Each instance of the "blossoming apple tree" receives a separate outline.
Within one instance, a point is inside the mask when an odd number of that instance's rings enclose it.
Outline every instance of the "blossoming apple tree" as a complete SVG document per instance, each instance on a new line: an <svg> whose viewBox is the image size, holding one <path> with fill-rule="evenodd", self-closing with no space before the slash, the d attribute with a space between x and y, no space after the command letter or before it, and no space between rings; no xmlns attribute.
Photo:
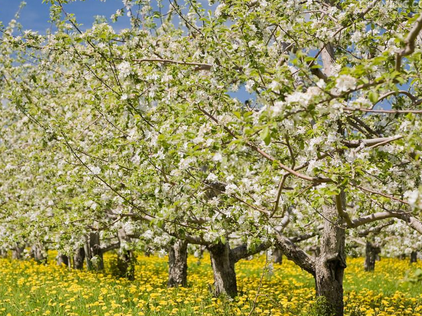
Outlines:
<svg viewBox="0 0 422 316"><path fill-rule="evenodd" d="M211 253L216 283L221 291L235 296L234 262L242 257L276 243L286 256L315 277L316 291L326 309L334 315L343 315L343 275L346 264L345 246L346 230L361 229L376 222L396 218L421 233L421 113L420 77L421 55L419 36L422 26L418 3L406 1L220 1L211 9L197 1L123 1L125 9L117 11L114 20L126 10L132 27L116 33L111 24L102 19L83 32L74 16L66 11L66 0L51 0L51 15L57 26L56 33L43 36L28 31L17 37L6 27L1 44L2 97L28 116L33 124L41 126L48 140L60 144L57 155L65 157L73 181L111 203L99 208L99 219L132 220L134 224L147 221L153 228L187 242L206 245ZM321 234L318 254L313 258L294 242L312 230ZM244 85L252 101L243 103L232 95ZM157 5L167 12L161 15L154 9ZM92 221L93 215L88 212L85 217ZM84 218L84 208L77 213Z"/></svg>

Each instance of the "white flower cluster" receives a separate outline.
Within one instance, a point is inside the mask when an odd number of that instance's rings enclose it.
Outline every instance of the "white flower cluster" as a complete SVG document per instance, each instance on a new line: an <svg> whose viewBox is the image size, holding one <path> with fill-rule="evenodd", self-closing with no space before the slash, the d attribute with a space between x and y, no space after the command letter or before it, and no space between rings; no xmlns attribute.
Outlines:
<svg viewBox="0 0 422 316"><path fill-rule="evenodd" d="M215 15L217 18L221 16L223 9L227 6L223 3L221 4L219 4L215 10Z"/></svg>
<svg viewBox="0 0 422 316"><path fill-rule="evenodd" d="M413 207L422 209L422 195L420 191L418 190L408 190L410 191L406 191L404 194L405 199L407 199L408 203Z"/></svg>
<svg viewBox="0 0 422 316"><path fill-rule="evenodd" d="M130 63L126 61L124 61L118 65L117 68L119 72L119 79L123 79L127 77L132 73L132 69Z"/></svg>
<svg viewBox="0 0 422 316"><path fill-rule="evenodd" d="M342 75L338 77L336 81L336 88L338 92L346 92L356 88L357 80L353 77L349 75Z"/></svg>
<svg viewBox="0 0 422 316"><path fill-rule="evenodd" d="M192 157L188 157L185 159L181 159L180 163L179 164L179 168L183 170L187 169L188 167L189 169L190 164L196 161L196 158Z"/></svg>

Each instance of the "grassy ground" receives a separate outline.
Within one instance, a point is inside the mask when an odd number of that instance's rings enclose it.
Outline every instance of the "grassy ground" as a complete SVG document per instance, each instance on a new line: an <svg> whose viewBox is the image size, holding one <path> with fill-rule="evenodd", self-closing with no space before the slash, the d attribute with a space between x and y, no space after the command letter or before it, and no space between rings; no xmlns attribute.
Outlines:
<svg viewBox="0 0 422 316"><path fill-rule="evenodd" d="M198 266L196 258L189 258L189 288L170 289L166 288L167 269L166 258L153 257L138 257L136 281L131 282L108 275L91 273L80 271L69 271L63 267L57 267L53 261L47 265L39 265L30 261L12 261L0 258L0 315L14 316L29 315L94 315L114 316L157 315L202 315L206 316L223 315L315 315L314 284L312 278L286 259L282 265L275 265L272 271L265 273L260 282L266 258L262 257L249 261L242 261L237 264L238 281L240 295L232 301L212 298L209 289L213 281L208 258L203 259ZM413 276L418 269L422 268L421 262L409 266L408 261L393 259L383 259L378 263L374 273L363 272L363 259L349 259L345 282L345 305L346 315L422 315L422 283L403 282ZM114 258L108 256L105 264L110 264Z"/></svg>

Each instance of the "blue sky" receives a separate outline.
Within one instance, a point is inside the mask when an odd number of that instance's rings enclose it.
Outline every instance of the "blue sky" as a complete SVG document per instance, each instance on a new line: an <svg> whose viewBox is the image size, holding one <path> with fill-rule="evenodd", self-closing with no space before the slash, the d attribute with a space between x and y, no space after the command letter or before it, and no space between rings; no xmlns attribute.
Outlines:
<svg viewBox="0 0 422 316"><path fill-rule="evenodd" d="M94 20L94 16L100 15L108 18L118 10L124 8L122 0L108 0L104 1L96 0L86 0L84 1L78 0L64 5L65 10L69 13L74 13L78 22L84 25L82 29L90 28ZM40 0L26 0L26 6L22 9L19 20L24 29L31 29L43 33L52 26L48 23L49 17L49 5ZM0 21L6 24L12 19L18 10L21 0L0 0ZM129 19L123 16L113 26L117 31L120 29L130 27ZM209 6L208 0L198 0L205 8L212 9L217 5ZM151 2L154 9L158 9L156 6L156 1ZM163 6L168 7L168 3Z"/></svg>
<svg viewBox="0 0 422 316"><path fill-rule="evenodd" d="M118 10L124 7L121 0L107 0L103 2L99 0L88 0L84 1L77 1L64 5L66 12L70 13L74 13L78 22L83 24L82 29L90 28L94 20L96 15L102 15L108 18ZM22 25L24 29L30 29L45 34L48 29L53 27L49 22L49 5L41 2L43 0L26 0L26 6L22 9L18 20ZM0 0L0 20L6 25L15 15L18 12L21 0ZM238 92L230 92L229 95L237 98L243 102L249 99L254 100L257 96L247 93L244 86L241 86ZM129 19L124 15L113 26L117 32L120 29L130 27ZM207 8L214 8L208 6L208 1L204 0L199 1Z"/></svg>
<svg viewBox="0 0 422 316"><path fill-rule="evenodd" d="M79 1L64 5L67 12L75 14L79 23L83 23L85 28L89 28L92 24L96 15L103 15L109 18L118 9L123 7L122 0L107 0L106 2L102 2L99 0L88 0L84 2ZM48 23L49 17L49 5L41 2L43 0L26 0L26 6L22 9L19 20L24 29L30 29L43 33L52 26ZM0 21L6 24L12 19L18 10L21 0L0 0ZM127 19L124 18L114 26L125 28L129 25Z"/></svg>

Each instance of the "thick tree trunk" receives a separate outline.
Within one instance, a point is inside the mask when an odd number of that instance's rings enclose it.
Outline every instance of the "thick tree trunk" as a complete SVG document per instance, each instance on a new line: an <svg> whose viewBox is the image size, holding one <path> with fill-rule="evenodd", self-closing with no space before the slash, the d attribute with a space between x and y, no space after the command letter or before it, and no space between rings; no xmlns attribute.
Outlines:
<svg viewBox="0 0 422 316"><path fill-rule="evenodd" d="M416 263L417 261L417 253L418 255L417 251L412 251L410 257L410 263Z"/></svg>
<svg viewBox="0 0 422 316"><path fill-rule="evenodd" d="M87 267L88 270L98 270L96 271L104 270L103 253L103 252L100 246L100 234L97 232L92 232L94 233L90 233L89 238L85 246L86 257Z"/></svg>
<svg viewBox="0 0 422 316"><path fill-rule="evenodd" d="M8 256L8 251L4 249L0 249L0 257L3 258L7 258Z"/></svg>
<svg viewBox="0 0 422 316"><path fill-rule="evenodd" d="M174 287L180 286L187 287L187 245L188 245L186 241L178 240L169 248L169 254L168 258L169 270L168 287Z"/></svg>
<svg viewBox="0 0 422 316"><path fill-rule="evenodd" d="M69 265L69 258L65 255L58 255L57 258L57 265L62 266L60 265L65 265L67 268Z"/></svg>
<svg viewBox="0 0 422 316"><path fill-rule="evenodd" d="M32 246L30 252L30 257L34 259L37 263L46 263L47 261L47 257L45 251L42 244L38 243Z"/></svg>
<svg viewBox="0 0 422 316"><path fill-rule="evenodd" d="M367 241L366 244L365 255L365 260L364 267L365 271L374 271L375 267L375 263L377 259L377 257L380 252L380 248L372 244L371 242Z"/></svg>
<svg viewBox="0 0 422 316"><path fill-rule="evenodd" d="M345 230L339 226L343 223L338 219L338 214L335 208L323 207L323 216L325 220L322 238L321 237L320 253L315 262L315 270L316 292L318 299L318 306L321 315L338 316L343 316L343 282L344 270L346 266L345 255Z"/></svg>
<svg viewBox="0 0 422 316"><path fill-rule="evenodd" d="M119 244L120 250L119 248L118 254L117 265L119 272L119 276L126 278L132 281L135 279L135 263L136 259L135 255L132 250L128 250L126 246L125 248L126 243L130 241L130 239L127 235L125 229L120 229L118 232Z"/></svg>
<svg viewBox="0 0 422 316"><path fill-rule="evenodd" d="M16 246L13 250L12 248L12 259L16 259L18 260L22 259L22 254L25 248L25 247L20 246Z"/></svg>
<svg viewBox="0 0 422 316"><path fill-rule="evenodd" d="M282 253L280 249L276 248L275 248L272 253L273 261L273 262L278 264L282 264Z"/></svg>
<svg viewBox="0 0 422 316"><path fill-rule="evenodd" d="M209 246L208 247L211 258L211 263L213 271L214 277L214 296L227 295L234 298L237 294L237 286L235 268L235 260L231 258L230 251L230 247L228 243L224 244L221 243Z"/></svg>
<svg viewBox="0 0 422 316"><path fill-rule="evenodd" d="M126 251L121 251L118 255L117 264L119 271L119 276L127 279L133 281L135 278L135 260L133 251L128 250Z"/></svg>
<svg viewBox="0 0 422 316"><path fill-rule="evenodd" d="M73 268L75 269L79 269L79 270L83 269L83 265L85 258L85 252L84 248L80 248L78 249L77 249L74 255L73 262Z"/></svg>

